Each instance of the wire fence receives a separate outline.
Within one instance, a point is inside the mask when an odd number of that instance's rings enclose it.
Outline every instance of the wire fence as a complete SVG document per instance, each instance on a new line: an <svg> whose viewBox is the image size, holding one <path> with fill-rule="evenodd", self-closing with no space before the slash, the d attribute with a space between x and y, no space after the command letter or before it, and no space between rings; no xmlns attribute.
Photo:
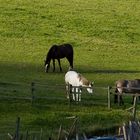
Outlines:
<svg viewBox="0 0 140 140"><path fill-rule="evenodd" d="M33 103L39 99L53 100L58 101L63 101L68 102L68 101L66 97L66 89L65 85L57 85L59 84L53 85L48 85L32 82L31 84L13 83L0 83L0 99L4 98L7 99L18 99L29 100ZM108 87L94 87L94 93L92 94L88 94L86 90L86 87L84 87L82 91L82 101L83 103L87 101L85 100L88 100L88 103L95 104L106 104L107 102L107 91Z"/></svg>
<svg viewBox="0 0 140 140"><path fill-rule="evenodd" d="M25 124L23 129L23 123L21 123L21 121L19 117L18 117L16 121L11 123L11 121L8 126L0 127L0 129L4 129L9 131L5 132L4 130L3 134L1 131L0 135L0 139L3 140L3 139L6 140L45 140L47 138L46 134L43 130L42 128L37 128L36 130L31 127L33 126L26 125Z"/></svg>
<svg viewBox="0 0 140 140"><path fill-rule="evenodd" d="M63 102L69 102L71 101L66 98L67 97L66 90L66 86L63 84L60 85L60 84L51 85L34 82L28 84L22 83L16 83L0 82L0 99L18 99L29 100L32 104L36 102L36 101L40 99L43 100L48 100L46 101L53 100ZM119 94L114 92L116 87L106 86L107 87L97 86L99 87L94 86L93 89L93 94L88 94L86 90L88 88L86 87L82 87L82 95L80 92L76 92L76 88L80 88L75 86L76 87L72 87L75 89L73 93L76 94L81 94L81 103L83 104L104 105L108 106L109 110L111 108L111 104L114 99L113 98L115 97L111 96L115 94L119 95ZM122 96L140 96L140 94L132 93L128 93L130 94L122 94ZM138 90L140 90L140 88L129 88L129 90L133 89ZM122 87L125 88L126 90L126 87Z"/></svg>
<svg viewBox="0 0 140 140"><path fill-rule="evenodd" d="M46 102L38 102L38 100L44 100L48 102L52 102L53 99L54 103L59 102L66 103L70 103L70 105L74 103L78 104L87 105L106 106L109 110L112 106L113 95L115 95L114 91L116 87L112 87L108 86L104 87L94 87L93 90L94 91L93 94L88 94L86 90L87 87L83 87L82 92L82 93L81 102L78 102L78 103L74 101L72 102L66 98L66 89L65 85L57 85L59 84L53 85L49 85L38 83L33 82L29 84L19 83L7 83L1 82L0 85L0 100L3 99L7 100L8 99L26 100L30 102L33 105L38 103L42 105L43 104L44 106ZM24 137L28 136L29 139L29 136L31 140L40 138L42 132L41 131L43 130L34 130L30 131L30 133L26 130L20 132L21 136L23 135ZM11 130L10 132L14 133L14 131L13 131L15 126L10 123L8 126L4 126L0 128L2 130L7 130L5 129ZM133 117L135 120L136 114L136 99L138 98L135 98L135 101L131 109L133 109ZM5 139L7 139L11 137L12 139L12 135L9 133L10 134L1 133L0 135L0 139L5 137ZM131 96L135 96L136 97L140 96L140 94L134 93L131 93L127 94L123 94L124 97L125 95L131 98ZM74 94L81 94L80 92L74 92ZM139 88L135 88L138 90L140 90ZM31 127L29 126L25 126L29 128ZM78 87L74 87L72 88L76 88Z"/></svg>

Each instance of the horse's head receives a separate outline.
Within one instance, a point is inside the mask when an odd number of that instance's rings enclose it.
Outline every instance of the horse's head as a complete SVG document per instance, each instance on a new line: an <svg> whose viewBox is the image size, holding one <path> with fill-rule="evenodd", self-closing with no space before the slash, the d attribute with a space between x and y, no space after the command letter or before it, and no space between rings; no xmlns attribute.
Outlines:
<svg viewBox="0 0 140 140"><path fill-rule="evenodd" d="M93 82L90 82L87 89L88 93L91 93L92 95L93 91Z"/></svg>
<svg viewBox="0 0 140 140"><path fill-rule="evenodd" d="M89 94L90 92L92 95L93 91L93 82L90 81L86 79L83 75L79 74L78 75L79 81L81 86L86 87L86 88Z"/></svg>
<svg viewBox="0 0 140 140"><path fill-rule="evenodd" d="M49 72L48 71L50 67L50 62L49 62L46 60L44 60L45 72Z"/></svg>

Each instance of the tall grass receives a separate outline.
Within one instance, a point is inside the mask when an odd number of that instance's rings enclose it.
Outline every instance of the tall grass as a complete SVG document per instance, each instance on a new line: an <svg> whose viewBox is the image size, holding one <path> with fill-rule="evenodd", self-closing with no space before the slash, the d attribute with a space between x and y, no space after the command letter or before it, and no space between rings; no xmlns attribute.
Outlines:
<svg viewBox="0 0 140 140"><path fill-rule="evenodd" d="M113 85L115 80L124 78L129 79L139 78L140 74L140 66L139 62L140 56L140 29L139 25L140 21L139 17L140 13L140 2L136 0L88 0L60 0L38 0L30 1L16 0L12 1L6 0L0 0L0 79L1 82L16 82L29 84L33 81L41 83L46 83L47 85L64 84L64 75L68 68L68 63L64 58L62 61L63 73L59 73L58 67L56 73L51 73L51 69L48 75L44 71L44 62L47 52L52 44L71 43L74 48L74 69L81 73L89 79L95 82L95 86L104 86ZM9 121L15 120L17 116L21 116L25 124L42 127L49 130L48 135L51 135L53 129L58 130L59 126L63 121L64 125L68 125L64 119L66 116L77 115L80 117L81 130L92 132L96 129L108 128L120 125L122 122L130 119L130 114L122 110L126 107L113 109L109 111L103 106L74 106L70 109L66 103L49 102L46 107L32 107L28 101L10 100L1 100L0 104L0 124L7 126ZM25 93L25 88L20 91Z"/></svg>

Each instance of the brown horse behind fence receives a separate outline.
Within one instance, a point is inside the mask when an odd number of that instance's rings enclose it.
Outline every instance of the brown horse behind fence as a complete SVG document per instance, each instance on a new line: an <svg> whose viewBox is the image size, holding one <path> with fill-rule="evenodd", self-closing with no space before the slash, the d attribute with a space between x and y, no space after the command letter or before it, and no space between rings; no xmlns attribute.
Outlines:
<svg viewBox="0 0 140 140"><path fill-rule="evenodd" d="M132 93L137 94L135 93L140 93L140 79L136 79L132 80L120 80L116 81L115 85L116 89L115 87L115 93L116 93L121 95L117 95L115 94L114 101L114 103L118 103L118 99L119 99L120 103L119 101L119 104L124 104L124 102L122 98L122 95L121 94L125 93L129 94L127 93ZM117 97L119 96L120 98Z"/></svg>

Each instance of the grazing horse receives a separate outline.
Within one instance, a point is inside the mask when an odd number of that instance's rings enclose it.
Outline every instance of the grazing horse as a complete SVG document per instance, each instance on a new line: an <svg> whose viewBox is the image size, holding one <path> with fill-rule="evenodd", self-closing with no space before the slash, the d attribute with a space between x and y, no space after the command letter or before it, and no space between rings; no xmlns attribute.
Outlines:
<svg viewBox="0 0 140 140"><path fill-rule="evenodd" d="M55 59L57 59L59 64L60 71L62 71L60 60L61 59L66 57L69 62L70 66L70 68L73 68L73 55L74 55L73 51L73 47L69 44L63 44L61 45L54 45L50 48L46 57L45 64L45 72L49 72L48 71L50 67L50 62L52 58L53 62L53 73L55 70Z"/></svg>
<svg viewBox="0 0 140 140"><path fill-rule="evenodd" d="M71 86L75 86L76 88L76 92L78 92L78 89L80 93L82 92L82 87L87 87L88 94L89 93L93 93L93 83L88 80L82 75L78 73L75 71L69 71L65 74L65 78L66 88L67 98L69 98L68 87L70 84L70 92L74 92L74 88ZM81 101L81 94L77 95L79 94L76 94L76 98L74 94L72 94L73 98L73 100L77 101Z"/></svg>
<svg viewBox="0 0 140 140"><path fill-rule="evenodd" d="M115 86L116 86L115 91L115 93L120 93L119 94L121 95L117 95L115 94L114 101L114 103L117 103L119 98L120 101L119 104L124 104L122 97L123 96L120 94L124 93L132 93L137 94L135 93L140 93L140 79L136 79L134 80L120 80L116 81Z"/></svg>

